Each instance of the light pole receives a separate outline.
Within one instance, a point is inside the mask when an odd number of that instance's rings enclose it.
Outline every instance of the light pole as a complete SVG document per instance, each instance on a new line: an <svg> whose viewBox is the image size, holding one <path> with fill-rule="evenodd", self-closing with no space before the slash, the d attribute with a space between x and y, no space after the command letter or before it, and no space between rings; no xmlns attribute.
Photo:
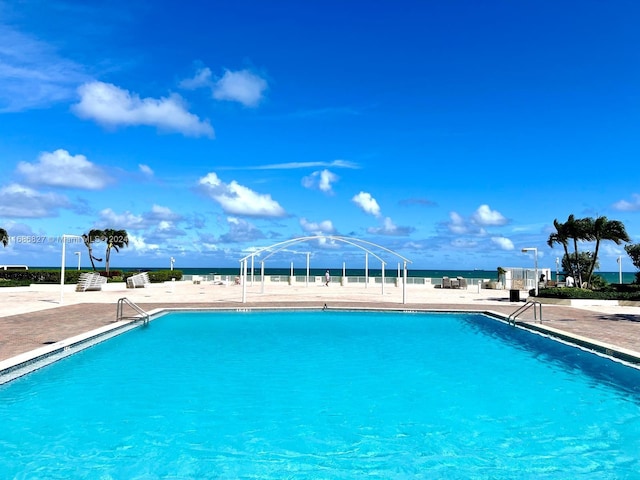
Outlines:
<svg viewBox="0 0 640 480"><path fill-rule="evenodd" d="M78 265L77 270L80 270L81 268L81 251L77 251L73 253L78 256Z"/></svg>
<svg viewBox="0 0 640 480"><path fill-rule="evenodd" d="M556 257L556 286L558 285L559 279L559 257Z"/></svg>
<svg viewBox="0 0 640 480"><path fill-rule="evenodd" d="M538 277L538 252L537 248L533 247L522 248L522 252L525 253L531 251L535 252L534 253L534 262L535 274L534 272L535 277L534 282L535 280L535 295L537 298L538 294L538 284L539 286Z"/></svg>
<svg viewBox="0 0 640 480"><path fill-rule="evenodd" d="M619 266L619 284L622 284L622 256L619 256L617 260L617 262Z"/></svg>
<svg viewBox="0 0 640 480"><path fill-rule="evenodd" d="M170 257L170 270L173 271L174 269L175 258L174 257Z"/></svg>

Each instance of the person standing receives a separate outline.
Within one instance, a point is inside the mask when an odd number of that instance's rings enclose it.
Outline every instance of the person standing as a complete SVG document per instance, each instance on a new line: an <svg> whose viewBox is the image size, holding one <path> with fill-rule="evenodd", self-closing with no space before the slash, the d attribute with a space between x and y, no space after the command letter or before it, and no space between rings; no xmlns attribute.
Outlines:
<svg viewBox="0 0 640 480"><path fill-rule="evenodd" d="M331 278L329 270L327 270L325 274L325 285L328 287L331 280Z"/></svg>

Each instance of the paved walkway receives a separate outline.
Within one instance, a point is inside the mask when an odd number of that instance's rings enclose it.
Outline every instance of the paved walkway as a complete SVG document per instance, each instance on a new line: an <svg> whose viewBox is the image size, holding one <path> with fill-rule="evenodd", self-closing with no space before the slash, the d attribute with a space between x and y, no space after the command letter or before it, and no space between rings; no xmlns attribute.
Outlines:
<svg viewBox="0 0 640 480"><path fill-rule="evenodd" d="M147 311L162 308L219 308L226 309L249 308L335 308L355 308L437 310L468 310L492 312L506 317L524 303L509 302L509 291L468 289L464 290L442 290L427 286L410 286L403 292L401 287L387 287L383 293L379 285L375 288L329 286L249 285L245 287L178 282L131 290L117 289L95 292L74 292L72 286L38 286L0 289L0 362L83 333L115 323L117 299L126 297ZM534 320L532 309L517 318L531 327L543 328L555 334L602 346L602 351L613 350L640 359L640 307L575 307L543 305L543 323Z"/></svg>

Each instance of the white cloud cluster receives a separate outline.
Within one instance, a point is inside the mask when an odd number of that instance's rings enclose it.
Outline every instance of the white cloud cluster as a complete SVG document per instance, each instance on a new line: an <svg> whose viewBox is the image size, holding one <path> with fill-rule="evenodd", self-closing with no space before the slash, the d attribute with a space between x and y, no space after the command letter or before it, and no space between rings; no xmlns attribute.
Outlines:
<svg viewBox="0 0 640 480"><path fill-rule="evenodd" d="M268 87L266 80L246 69L237 71L226 70L221 78L214 79L211 71L207 66L198 70L193 78L182 80L179 85L183 88L191 90L199 88L210 88L214 99L224 101L231 101L240 103L245 106L250 107L255 107L264 99L264 93Z"/></svg>
<svg viewBox="0 0 640 480"><path fill-rule="evenodd" d="M613 204L613 209L620 211L640 211L640 194L632 194L632 201L621 200Z"/></svg>
<svg viewBox="0 0 640 480"><path fill-rule="evenodd" d="M109 127L143 125L155 127L162 131L182 133L187 136L197 137L201 136L214 137L214 131L208 120L202 121L195 115L187 111L186 107L182 98L176 94L158 99L152 98L142 98L138 95L108 83L96 81L87 83L79 87L78 92L81 98L79 103L73 105L72 110L81 118L94 120L101 125Z"/></svg>
<svg viewBox="0 0 640 480"><path fill-rule="evenodd" d="M503 250L509 251L514 249L515 248L513 242L509 239L505 237L493 237L492 236L491 241L497 245Z"/></svg>
<svg viewBox="0 0 640 480"><path fill-rule="evenodd" d="M409 234L415 229L412 227L400 227L394 224L394 223L390 217L385 217L383 221L382 226L378 227L371 227L367 229L368 233L380 235L395 236L404 236Z"/></svg>
<svg viewBox="0 0 640 480"><path fill-rule="evenodd" d="M452 233L461 235L470 233L477 234L486 234L484 227L495 226L504 226L509 222L500 212L493 210L487 205L483 204L473 213L468 221L464 219L461 215L456 212L451 212L448 228Z"/></svg>
<svg viewBox="0 0 640 480"><path fill-rule="evenodd" d="M365 192L361 191L356 195L351 200L366 213L379 217L381 213L380 207L375 199L370 193Z"/></svg>
<svg viewBox="0 0 640 480"><path fill-rule="evenodd" d="M500 226L505 225L508 221L500 212L493 210L487 205L483 203L476 211L472 216L472 220L478 225L483 226Z"/></svg>
<svg viewBox="0 0 640 480"><path fill-rule="evenodd" d="M58 209L70 207L70 203L67 197L52 193L41 193L31 188L14 183L0 188L0 217L19 218L39 218L56 216Z"/></svg>
<svg viewBox="0 0 640 480"><path fill-rule="evenodd" d="M72 155L64 149L59 149L52 152L43 152L39 157L37 163L20 162L17 166L17 171L24 176L27 182L31 184L84 189L89 190L98 190L104 188L111 180L104 170L88 160L84 155Z"/></svg>
<svg viewBox="0 0 640 480"><path fill-rule="evenodd" d="M311 233L315 235L329 235L335 233L335 229L333 223L329 220L325 220L321 222L311 222L304 218L300 218L300 224L303 230L308 233Z"/></svg>
<svg viewBox="0 0 640 480"><path fill-rule="evenodd" d="M313 189L311 188L316 188L323 192L328 193L333 193L332 184L336 182L339 178L337 175L327 169L322 170L313 172L311 175L303 177L302 181L302 185L306 188Z"/></svg>
<svg viewBox="0 0 640 480"><path fill-rule="evenodd" d="M216 81L213 88L213 97L218 100L235 101L249 107L254 107L258 105L263 98L263 94L267 87L267 82L263 79L247 70L243 70L234 72L227 70L221 79Z"/></svg>
<svg viewBox="0 0 640 480"><path fill-rule="evenodd" d="M199 180L199 186L210 198L219 203L226 214L239 215L255 217L282 217L286 216L285 210L268 194L259 194L248 188L237 183L235 180L228 184L222 182L213 171Z"/></svg>
<svg viewBox="0 0 640 480"><path fill-rule="evenodd" d="M261 231L248 221L235 217L227 217L227 223L230 230L225 234L220 236L219 241L225 243L247 242L259 240L265 237Z"/></svg>

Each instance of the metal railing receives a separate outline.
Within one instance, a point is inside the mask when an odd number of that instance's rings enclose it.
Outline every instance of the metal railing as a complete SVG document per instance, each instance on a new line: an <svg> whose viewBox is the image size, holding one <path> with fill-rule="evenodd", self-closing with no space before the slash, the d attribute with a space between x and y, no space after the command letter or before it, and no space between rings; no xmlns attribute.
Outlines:
<svg viewBox="0 0 640 480"><path fill-rule="evenodd" d="M538 320L537 309L534 307L539 306L539 322L542 323L542 303L535 301L527 301L524 305L519 308L509 315L508 319L508 323L515 326L517 317L519 314L523 313L527 310L533 308L534 320Z"/></svg>
<svg viewBox="0 0 640 480"><path fill-rule="evenodd" d="M116 321L120 321L125 319L136 320L142 320L145 325L149 322L150 318L149 314L141 308L136 304L125 297L118 299L117 304ZM124 306L127 305L138 313L134 316L124 316Z"/></svg>

